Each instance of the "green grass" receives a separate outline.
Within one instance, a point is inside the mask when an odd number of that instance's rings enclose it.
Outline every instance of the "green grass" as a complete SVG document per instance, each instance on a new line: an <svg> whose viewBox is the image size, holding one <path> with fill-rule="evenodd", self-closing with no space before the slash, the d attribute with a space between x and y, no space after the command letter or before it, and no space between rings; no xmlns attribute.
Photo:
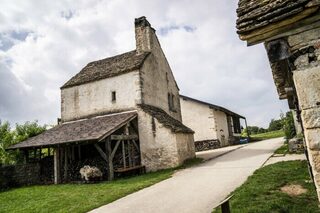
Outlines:
<svg viewBox="0 0 320 213"><path fill-rule="evenodd" d="M86 212L93 209L112 202L120 198L154 184L171 177L175 170L187 168L193 166L202 162L203 160L199 158L186 160L183 165L173 169L168 169L156 172L148 173L143 175L107 182L108 181L95 184L72 184L50 185L23 187L0 192L0 212L21 212L25 213L48 212Z"/></svg>
<svg viewBox="0 0 320 213"><path fill-rule="evenodd" d="M274 154L284 154L284 155L289 153L288 146L288 144L286 143L284 144L275 151Z"/></svg>
<svg viewBox="0 0 320 213"><path fill-rule="evenodd" d="M309 213L307 212L314 213L319 212L317 195L313 184L310 180L306 161L289 161L285 162L281 162L264 167L255 171L253 175L249 177L246 182L232 193L234 195L230 201L231 212L236 213L268 213L272 212ZM280 191L281 187L288 184L299 184L308 190L308 192L298 196L292 197ZM214 212L220 212L220 208L219 210L214 210Z"/></svg>
<svg viewBox="0 0 320 213"><path fill-rule="evenodd" d="M34 186L18 188L3 192L0 193L0 212L85 212L111 202L139 190L171 177L174 171L173 169L156 172L110 182L104 182L96 184L68 184L56 185Z"/></svg>
<svg viewBox="0 0 320 213"><path fill-rule="evenodd" d="M284 137L285 135L283 130L276 130L278 131L273 131L259 134L251 135L250 136L250 141L257 141L269 139L281 137Z"/></svg>

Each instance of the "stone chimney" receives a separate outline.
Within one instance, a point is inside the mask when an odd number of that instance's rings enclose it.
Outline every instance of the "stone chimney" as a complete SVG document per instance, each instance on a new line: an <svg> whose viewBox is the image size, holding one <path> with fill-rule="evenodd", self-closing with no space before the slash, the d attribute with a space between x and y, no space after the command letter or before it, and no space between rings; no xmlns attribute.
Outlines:
<svg viewBox="0 0 320 213"><path fill-rule="evenodd" d="M138 54L143 53L141 52L151 51L151 50L153 46L153 42L155 31L151 26L145 16L141 16L143 17L137 18L135 20L135 32L136 46L136 50Z"/></svg>

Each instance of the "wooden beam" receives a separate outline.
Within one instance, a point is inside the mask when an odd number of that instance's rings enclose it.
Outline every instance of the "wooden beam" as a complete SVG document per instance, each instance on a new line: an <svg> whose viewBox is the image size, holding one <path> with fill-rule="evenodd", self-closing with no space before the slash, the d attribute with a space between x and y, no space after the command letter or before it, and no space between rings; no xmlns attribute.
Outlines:
<svg viewBox="0 0 320 213"><path fill-rule="evenodd" d="M118 140L111 154L112 159L113 158L118 147L119 147L121 140Z"/></svg>
<svg viewBox="0 0 320 213"><path fill-rule="evenodd" d="M139 147L135 141L136 140L130 140L134 143L133 144L138 152L140 153L140 151Z"/></svg>
<svg viewBox="0 0 320 213"><path fill-rule="evenodd" d="M108 162L108 159L107 154L104 153L104 152L99 145L95 143L94 145L97 150L103 159L107 162Z"/></svg>
<svg viewBox="0 0 320 213"><path fill-rule="evenodd" d="M138 135L134 134L132 135L111 135L111 140L136 140L138 139Z"/></svg>
<svg viewBox="0 0 320 213"><path fill-rule="evenodd" d="M55 184L59 184L60 182L60 155L59 148L55 148L54 151L54 182Z"/></svg>

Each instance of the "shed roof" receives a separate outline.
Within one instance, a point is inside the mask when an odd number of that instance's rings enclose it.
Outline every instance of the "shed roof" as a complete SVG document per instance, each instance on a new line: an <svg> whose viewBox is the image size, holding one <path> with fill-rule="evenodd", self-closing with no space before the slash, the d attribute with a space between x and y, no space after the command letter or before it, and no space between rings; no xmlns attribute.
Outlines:
<svg viewBox="0 0 320 213"><path fill-rule="evenodd" d="M101 116L93 118L87 119L71 122L64 123L50 129L37 136L28 139L22 142L9 147L9 149L29 148L34 147L46 147L75 142L88 141L98 141L108 136L121 127L133 119L137 116L137 112L126 112Z"/></svg>
<svg viewBox="0 0 320 213"><path fill-rule="evenodd" d="M152 116L153 116L162 124L166 127L171 129L173 132L180 133L194 133L194 131L183 124L179 121L175 119L169 115L163 110L159 108L149 105L144 104L140 104L139 107L144 111Z"/></svg>
<svg viewBox="0 0 320 213"><path fill-rule="evenodd" d="M209 106L211 108L222 111L223 112L224 112L229 115L234 116L245 119L245 117L229 110L223 107L209 103L202 101L189 97L182 95L180 95L180 97L186 100L190 100L195 102Z"/></svg>
<svg viewBox="0 0 320 213"><path fill-rule="evenodd" d="M81 71L74 76L61 87L61 89L79 85L111 77L119 75L133 71L138 69L142 66L144 61L151 52L142 52L141 54L137 54L136 50L128 52L118 55L100 60L91 62L86 65Z"/></svg>
<svg viewBox="0 0 320 213"><path fill-rule="evenodd" d="M255 44L264 41L268 39L272 39L276 36L297 28L298 28L307 23L312 23L318 20L317 18L309 18L315 14L319 14L319 10L320 0L239 0L237 12L238 17L237 22L237 32L242 40L247 40L248 44ZM304 24L298 24L303 20Z"/></svg>
<svg viewBox="0 0 320 213"><path fill-rule="evenodd" d="M263 0L265 1L257 0L240 0L239 2L237 11L238 17L237 23L238 33L245 33L272 23L277 22L299 13L304 10L305 5L312 0Z"/></svg>

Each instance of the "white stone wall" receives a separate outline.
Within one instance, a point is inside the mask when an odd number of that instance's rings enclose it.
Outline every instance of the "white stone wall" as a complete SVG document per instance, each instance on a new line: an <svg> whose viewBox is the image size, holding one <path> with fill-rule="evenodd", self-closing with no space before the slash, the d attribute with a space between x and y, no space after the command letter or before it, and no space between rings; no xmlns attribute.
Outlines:
<svg viewBox="0 0 320 213"><path fill-rule="evenodd" d="M229 132L228 128L227 115L223 112L218 110L214 110L213 114L214 114L215 123L215 127L217 134L218 139L220 140L221 146L225 146L229 145Z"/></svg>
<svg viewBox="0 0 320 213"><path fill-rule="evenodd" d="M162 109L168 113L171 116L180 121L181 121L181 115L179 94L179 90L176 84L173 74L166 58L162 50L159 42L155 34L152 29L150 36L151 41L150 50L153 53L149 55L141 69L141 78L142 94L143 102L146 104L152 105ZM172 93L174 96L174 103L175 111L169 110L168 93Z"/></svg>
<svg viewBox="0 0 320 213"><path fill-rule="evenodd" d="M194 131L195 131L194 138L195 141L209 140L214 139L218 139L218 135L217 134L215 121L213 113L214 111L210 109L208 105L201 104L188 99L189 100L185 100L182 98L180 98L181 109L182 119L183 124L184 124L190 128Z"/></svg>
<svg viewBox="0 0 320 213"><path fill-rule="evenodd" d="M172 168L181 165L186 159L195 158L195 152L193 134L187 133L175 133L170 129L164 126L149 114L139 109L138 114L139 135L141 155L141 160L142 164L146 166L146 171L155 171L161 169ZM154 122L154 130L152 122Z"/></svg>
<svg viewBox="0 0 320 213"><path fill-rule="evenodd" d="M182 164L185 160L194 158L195 157L195 150L194 139L193 134L176 133L176 140L178 153L179 159L179 164Z"/></svg>
<svg viewBox="0 0 320 213"><path fill-rule="evenodd" d="M89 116L98 114L128 110L135 108L137 103L140 103L141 98L140 94L139 79L139 74L137 70L129 73L81 85L63 89L61 91L61 117L63 122L66 121L73 120ZM116 92L116 101L112 102L111 94L112 90Z"/></svg>

